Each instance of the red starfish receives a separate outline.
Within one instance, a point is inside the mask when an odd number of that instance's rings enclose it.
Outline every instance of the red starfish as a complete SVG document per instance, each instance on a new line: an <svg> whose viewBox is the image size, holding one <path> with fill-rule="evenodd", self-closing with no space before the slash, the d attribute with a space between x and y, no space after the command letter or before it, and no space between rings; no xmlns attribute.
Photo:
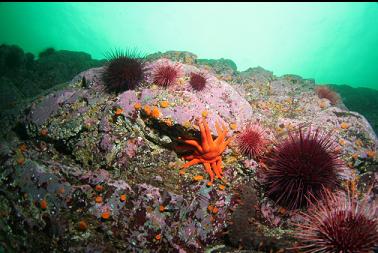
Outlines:
<svg viewBox="0 0 378 253"><path fill-rule="evenodd" d="M201 136L201 143L195 140L184 140L185 143L195 148L193 155L184 156L184 160L191 160L183 165L183 170L193 165L197 164L202 163L210 177L212 183L214 179L214 172L217 178L222 179L222 174L223 174L221 165L222 161L221 155L231 141L232 137L226 140L225 139L228 131L222 123L222 130L216 121L215 125L218 135L215 141L213 140L208 124L204 118L203 121L199 123L199 125Z"/></svg>

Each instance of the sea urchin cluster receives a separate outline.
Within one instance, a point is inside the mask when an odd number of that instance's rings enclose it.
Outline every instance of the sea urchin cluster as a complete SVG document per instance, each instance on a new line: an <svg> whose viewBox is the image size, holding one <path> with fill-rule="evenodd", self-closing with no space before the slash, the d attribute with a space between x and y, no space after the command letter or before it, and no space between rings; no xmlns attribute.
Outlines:
<svg viewBox="0 0 378 253"><path fill-rule="evenodd" d="M265 150L268 143L268 136L264 129L258 124L256 123L251 123L247 125L246 126L242 132L238 135L237 140L238 147L242 154L249 156L251 158L256 158L262 155Z"/></svg>
<svg viewBox="0 0 378 253"><path fill-rule="evenodd" d="M329 100L332 106L333 105L337 105L340 101L340 96L334 91L328 87L326 86L317 86L315 89L315 91L319 98L325 98Z"/></svg>
<svg viewBox="0 0 378 253"><path fill-rule="evenodd" d="M307 198L310 196L318 196L323 188L336 189L339 185L339 172L341 172L342 162L339 158L339 153L335 151L335 146L330 134L321 134L319 129L313 131L310 129L305 133L301 127L298 131L289 134L288 138L274 147L267 159L267 165L270 167L264 173L263 183L266 187L268 196L279 204L287 208L293 209L305 206L307 205Z"/></svg>
<svg viewBox="0 0 378 253"><path fill-rule="evenodd" d="M378 245L378 219L376 215L377 210L377 206L373 204L369 204L366 197L361 201L349 195L332 193L326 190L322 201L316 201L311 203L307 213L303 213L304 223L300 224L296 224L295 236L299 241L297 248L310 253L320 252L329 253L333 252L344 253L350 253L354 252L365 253L372 252Z"/></svg>
<svg viewBox="0 0 378 253"><path fill-rule="evenodd" d="M135 89L139 83L143 80L144 76L143 69L143 59L139 57L135 51L125 51L117 50L108 54L108 63L105 70L103 74L103 79L108 90L118 92Z"/></svg>
<svg viewBox="0 0 378 253"><path fill-rule="evenodd" d="M153 67L152 74L152 82L160 86L167 87L176 84L177 80L183 75L182 69L182 65L179 63L172 63L165 59L158 63Z"/></svg>

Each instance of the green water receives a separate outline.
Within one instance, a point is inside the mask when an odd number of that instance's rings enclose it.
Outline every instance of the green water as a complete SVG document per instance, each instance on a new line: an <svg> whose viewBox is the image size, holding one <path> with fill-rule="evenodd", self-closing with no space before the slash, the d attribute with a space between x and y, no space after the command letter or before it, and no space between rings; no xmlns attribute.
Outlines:
<svg viewBox="0 0 378 253"><path fill-rule="evenodd" d="M356 87L378 88L378 3L370 3L141 3L0 3L0 43L17 44L27 51L36 54L48 47L88 52L95 58L103 58L103 54L111 48L118 47L136 47L146 53L170 50L183 50L193 52L201 58L228 58L233 60L241 71L249 67L261 66L279 75L290 73L300 75L306 78L315 78L317 83L347 84Z"/></svg>

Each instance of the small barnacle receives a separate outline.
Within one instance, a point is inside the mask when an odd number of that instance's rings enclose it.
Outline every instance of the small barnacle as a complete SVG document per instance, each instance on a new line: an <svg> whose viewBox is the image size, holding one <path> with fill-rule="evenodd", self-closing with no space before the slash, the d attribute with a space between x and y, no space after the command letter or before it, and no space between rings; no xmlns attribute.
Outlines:
<svg viewBox="0 0 378 253"><path fill-rule="evenodd" d="M327 106L327 105L322 99L321 102L320 100L318 104L321 109L325 109Z"/></svg>
<svg viewBox="0 0 378 253"><path fill-rule="evenodd" d="M149 105L145 105L143 109L146 114L149 115L151 114L151 109Z"/></svg>
<svg viewBox="0 0 378 253"><path fill-rule="evenodd" d="M46 128L42 128L40 132L40 135L43 136L47 136L48 134L48 129Z"/></svg>
<svg viewBox="0 0 378 253"><path fill-rule="evenodd" d="M210 218L210 222L212 223L216 220L215 219L212 215Z"/></svg>
<svg viewBox="0 0 378 253"><path fill-rule="evenodd" d="M203 180L203 176L199 175L197 175L193 177L193 180L198 181L199 181Z"/></svg>
<svg viewBox="0 0 378 253"><path fill-rule="evenodd" d="M147 214L148 213L152 213L154 210L151 206L147 206L146 209Z"/></svg>
<svg viewBox="0 0 378 253"><path fill-rule="evenodd" d="M102 213L101 218L105 220L109 219L110 217L110 212L106 211L107 212Z"/></svg>
<svg viewBox="0 0 378 253"><path fill-rule="evenodd" d="M202 117L206 118L208 115L208 111L204 110L203 112L202 110Z"/></svg>
<svg viewBox="0 0 378 253"><path fill-rule="evenodd" d="M103 191L104 189L105 188L101 185L96 185L95 188L96 191L99 192Z"/></svg>
<svg viewBox="0 0 378 253"><path fill-rule="evenodd" d="M232 130L236 130L237 128L237 124L236 123L232 123L231 122L230 127Z"/></svg>
<svg viewBox="0 0 378 253"><path fill-rule="evenodd" d="M23 165L25 162L25 158L21 153L20 155L16 155L16 161L18 165Z"/></svg>
<svg viewBox="0 0 378 253"><path fill-rule="evenodd" d="M137 110L141 109L142 107L141 103L138 102L134 104L134 108Z"/></svg>
<svg viewBox="0 0 378 253"><path fill-rule="evenodd" d="M185 175L186 171L185 173L185 170L180 170L179 173L181 175Z"/></svg>
<svg viewBox="0 0 378 253"><path fill-rule="evenodd" d="M345 122L342 122L340 125L341 128L344 129L348 129L349 128L349 124Z"/></svg>
<svg viewBox="0 0 378 253"><path fill-rule="evenodd" d="M376 154L377 153L373 150L368 150L366 153L369 158L375 158Z"/></svg>
<svg viewBox="0 0 378 253"><path fill-rule="evenodd" d="M169 102L165 100L160 102L160 106L163 108L167 108L169 106Z"/></svg>
<svg viewBox="0 0 378 253"><path fill-rule="evenodd" d="M40 204L41 209L45 210L46 208L47 210L47 201L44 199L42 199L39 204Z"/></svg>
<svg viewBox="0 0 378 253"><path fill-rule="evenodd" d="M118 116L122 114L123 113L123 109L121 108L117 108L115 112L115 115Z"/></svg>
<svg viewBox="0 0 378 253"><path fill-rule="evenodd" d="M152 110L151 115L153 118L159 118L161 116L161 112L159 110L155 105Z"/></svg>
<svg viewBox="0 0 378 253"><path fill-rule="evenodd" d="M88 225L84 220L80 220L82 221L79 221L79 227L78 225L79 229L79 230L84 231L86 231L88 227Z"/></svg>
<svg viewBox="0 0 378 253"><path fill-rule="evenodd" d="M56 190L56 193L60 195L64 194L65 192L65 190L64 186L60 186L62 187L58 187L60 188Z"/></svg>
<svg viewBox="0 0 378 253"><path fill-rule="evenodd" d="M358 147L362 147L363 146L363 142L359 139L358 138L355 142L355 145Z"/></svg>
<svg viewBox="0 0 378 253"><path fill-rule="evenodd" d="M126 195L124 194L123 193L120 197L120 201L123 202L127 201L126 200Z"/></svg>
<svg viewBox="0 0 378 253"><path fill-rule="evenodd" d="M186 128L190 128L191 126L191 124L189 120L183 122L183 126Z"/></svg>
<svg viewBox="0 0 378 253"><path fill-rule="evenodd" d="M352 157L354 160L358 159L359 155L358 153L354 153L353 155L352 153Z"/></svg>
<svg viewBox="0 0 378 253"><path fill-rule="evenodd" d="M282 207L281 206L278 210L279 213L283 215L283 214L287 213L288 210L286 208Z"/></svg>
<svg viewBox="0 0 378 253"><path fill-rule="evenodd" d="M340 138L339 140L339 144L342 146L343 146L347 143L346 142L344 139Z"/></svg>
<svg viewBox="0 0 378 253"><path fill-rule="evenodd" d="M24 143L23 143L19 145L19 150L22 152L26 152L27 150L27 145Z"/></svg>
<svg viewBox="0 0 378 253"><path fill-rule="evenodd" d="M101 196L97 196L95 199L95 202L98 203L102 203L103 199Z"/></svg>
<svg viewBox="0 0 378 253"><path fill-rule="evenodd" d="M173 126L173 123L171 119L165 119L164 122L165 122L167 126Z"/></svg>

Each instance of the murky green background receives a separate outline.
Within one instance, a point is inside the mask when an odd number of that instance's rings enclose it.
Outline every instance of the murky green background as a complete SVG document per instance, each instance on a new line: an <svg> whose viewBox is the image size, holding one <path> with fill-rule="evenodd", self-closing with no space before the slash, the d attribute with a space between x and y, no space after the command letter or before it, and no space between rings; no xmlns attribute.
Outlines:
<svg viewBox="0 0 378 253"><path fill-rule="evenodd" d="M136 47L146 53L170 50L185 50L195 53L201 58L231 58L237 65L239 70L244 70L249 67L261 66L279 75L290 73L300 75L306 78L315 78L317 83L348 84L355 87L368 87L378 89L378 3L369 3L192 3L0 3L0 43L17 44L27 51L36 54L48 47L88 52L95 58L103 58L103 54L110 48L119 47L123 48Z"/></svg>

